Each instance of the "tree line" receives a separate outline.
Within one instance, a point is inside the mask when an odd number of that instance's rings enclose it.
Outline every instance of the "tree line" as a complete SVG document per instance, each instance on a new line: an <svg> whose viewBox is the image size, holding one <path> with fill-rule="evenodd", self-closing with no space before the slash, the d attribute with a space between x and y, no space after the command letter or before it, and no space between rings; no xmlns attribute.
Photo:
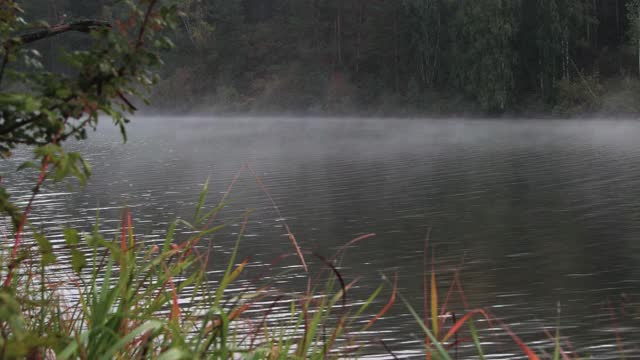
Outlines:
<svg viewBox="0 0 640 360"><path fill-rule="evenodd" d="M204 103L231 110L253 109L315 111L378 108L409 108L453 112L462 107L484 113L503 113L532 106L545 112L555 109L596 110L605 96L614 91L606 86L615 80L627 85L628 102L633 102L640 65L640 0L206 0L182 0L179 5L181 13L179 26L172 35L177 47L167 58L163 82L155 94L162 104L172 107L189 107ZM29 0L24 2L42 17L53 21L63 16L108 19L113 1L48 0L48 7L39 1Z"/></svg>

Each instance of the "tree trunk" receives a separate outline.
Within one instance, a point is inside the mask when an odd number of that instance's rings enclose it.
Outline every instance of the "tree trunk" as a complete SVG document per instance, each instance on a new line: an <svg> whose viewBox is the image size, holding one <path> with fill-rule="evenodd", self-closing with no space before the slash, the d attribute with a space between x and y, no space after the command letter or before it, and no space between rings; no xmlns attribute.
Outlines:
<svg viewBox="0 0 640 360"><path fill-rule="evenodd" d="M568 80L569 78L569 55L570 57L569 48L569 40L570 38L568 25L565 23L562 41L562 75L563 79Z"/></svg>
<svg viewBox="0 0 640 360"><path fill-rule="evenodd" d="M438 11L437 20L436 39L434 53L433 58L432 73L430 81L430 85L435 84L438 71L439 62L440 56L440 42L441 38L440 34L442 26L441 25L441 16L440 5L436 9L437 13Z"/></svg>
<svg viewBox="0 0 640 360"><path fill-rule="evenodd" d="M362 36L362 29L364 25L364 2L360 0L359 5L359 17L357 29L356 46L355 72L357 74L359 73L360 69L361 52Z"/></svg>
<svg viewBox="0 0 640 360"><path fill-rule="evenodd" d="M398 28L398 19L397 8L394 12L393 20L394 42L394 66L395 88L395 93L398 94L399 92L399 51L398 44L399 40L398 37L399 33Z"/></svg>
<svg viewBox="0 0 640 360"><path fill-rule="evenodd" d="M590 22L587 21L586 24L586 31L587 41L590 47L591 46L593 45L592 41L591 30L591 26ZM590 15L588 7L585 6L585 14L582 15L586 18Z"/></svg>
<svg viewBox="0 0 640 360"><path fill-rule="evenodd" d="M336 12L334 32L335 53L334 66L334 71L341 71L343 62L342 55L342 1L339 1L336 7Z"/></svg>
<svg viewBox="0 0 640 360"><path fill-rule="evenodd" d="M621 42L620 21L619 1L617 0L615 0L615 7L616 27L616 42L617 40L620 44Z"/></svg>
<svg viewBox="0 0 640 360"><path fill-rule="evenodd" d="M631 25L635 27L635 34L637 41L638 61L638 73L640 77L640 6L639 4L636 10L637 12L635 20L633 25Z"/></svg>
<svg viewBox="0 0 640 360"><path fill-rule="evenodd" d="M594 46L592 47L598 47L598 30L597 25L594 25L595 30L592 30L592 36L594 40L592 45ZM598 13L597 0L593 0L592 2L593 6L593 13L596 18L597 21L598 17Z"/></svg>

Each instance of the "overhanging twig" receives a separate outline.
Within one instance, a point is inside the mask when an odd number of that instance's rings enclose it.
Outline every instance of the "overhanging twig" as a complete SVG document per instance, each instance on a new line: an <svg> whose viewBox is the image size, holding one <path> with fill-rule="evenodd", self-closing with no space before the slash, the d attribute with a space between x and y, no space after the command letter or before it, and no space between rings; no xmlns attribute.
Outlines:
<svg viewBox="0 0 640 360"><path fill-rule="evenodd" d="M12 46L16 44L21 45L27 44L64 33L72 31L87 33L102 28L111 28L111 24L105 21L97 20L84 20L65 24L57 25L41 29L18 35L18 40L9 40L9 42ZM4 46L8 45L6 42Z"/></svg>

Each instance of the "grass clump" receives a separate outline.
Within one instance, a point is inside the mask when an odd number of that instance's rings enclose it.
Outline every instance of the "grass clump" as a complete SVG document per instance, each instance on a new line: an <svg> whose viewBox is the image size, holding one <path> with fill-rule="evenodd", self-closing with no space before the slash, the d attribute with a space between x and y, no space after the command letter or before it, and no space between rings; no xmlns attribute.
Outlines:
<svg viewBox="0 0 640 360"><path fill-rule="evenodd" d="M2 274L2 280L11 279L0 292L0 359L223 359L243 357L256 359L335 358L346 348L358 350L360 346L356 336L349 335L356 326L360 330L369 329L386 310L364 325L357 321L374 302L385 286L380 286L368 300L356 307L347 307L347 292L356 282L346 284L334 264L335 258L327 259L318 254L301 251L296 244L294 253L306 267L305 255L315 257L329 273L322 270L307 282L307 289L298 295L276 289L266 280L251 286L238 284L251 260L236 258L250 213L244 214L240 232L223 274L218 279L209 279L207 268L211 251L210 237L225 225L213 225L223 203L210 210L203 209L208 188L204 186L193 223L179 220L170 225L163 243L147 244L137 241L130 211L125 209L119 235L108 240L99 233L97 224L91 232L81 233L73 229L64 229L65 246L54 246L44 234L33 232L34 243L23 243L17 257L7 256L5 264L9 271ZM273 320L269 317L276 308L289 308L289 315ZM176 234L182 226L189 235L181 240ZM260 307L259 315L247 316L248 311Z"/></svg>
<svg viewBox="0 0 640 360"><path fill-rule="evenodd" d="M397 358L392 349L381 339L366 337L400 300L422 330L424 338L424 355L426 359L456 359L463 344L479 359L486 359L486 354L476 320L502 329L527 359L579 359L556 327L555 334L545 330L550 340L548 348L531 348L506 325L483 309L470 309L457 270L445 296L440 295L433 250L429 261L427 242L425 246L422 315L400 292L397 275L388 278L364 300L356 302L348 295L359 279L347 282L339 270L346 249L376 235L367 234L351 240L330 257L301 249L286 226L293 244L291 253L281 255L280 260L291 256L298 257L300 271L305 271L307 288L297 293L283 291L269 282L285 273L243 282L251 259L238 259L238 252L251 212L243 214L239 233L224 270L217 279L211 279L208 270L212 236L225 226L216 221L227 195L212 209L204 210L208 186L204 184L193 223L178 220L171 224L162 243L146 244L135 237L131 211L124 210L119 235L109 240L100 234L97 224L91 232L81 233L73 229L64 229L64 246L52 245L44 234L32 230L33 241L22 245L15 258L9 255L4 260L3 281L13 274L7 286L0 289L0 358L5 359L294 359L322 359L359 358L376 347L392 358ZM456 293L463 309L457 314L450 306ZM247 165L266 195L271 198L266 187ZM621 357L624 352L620 335L615 333ZM306 272L312 266L319 267L316 273ZM388 300L380 299L388 291Z"/></svg>

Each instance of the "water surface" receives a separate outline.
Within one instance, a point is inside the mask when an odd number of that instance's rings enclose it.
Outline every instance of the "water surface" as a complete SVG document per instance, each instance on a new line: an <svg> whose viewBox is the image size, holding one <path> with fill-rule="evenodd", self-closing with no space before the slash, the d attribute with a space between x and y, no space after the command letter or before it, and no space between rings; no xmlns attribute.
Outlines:
<svg viewBox="0 0 640 360"><path fill-rule="evenodd" d="M377 235L349 250L341 271L347 281L363 276L352 296L363 298L381 282L380 274L398 273L401 292L420 309L422 303L423 243L428 230L445 294L453 270L464 260L460 278L471 307L484 307L505 321L524 339L537 346L550 348L542 329L559 323L581 354L590 354L604 359L615 354L615 327L607 307L609 301L618 313L618 326L628 357L640 356L638 319L629 319L639 311L640 277L640 125L633 121L605 120L548 121L384 119L165 117L135 119L129 131L129 143L123 144L107 122L84 144L74 144L69 147L84 152L95 170L84 192L55 187L38 198L33 220L42 222L56 240L61 226L90 227L99 209L105 230L115 230L121 207L130 206L135 217L136 232L149 242L160 240L168 223L177 217L191 219L201 186L209 176L212 190L209 205L216 203L246 161L267 186L281 213L277 213L250 173L243 172L230 196L223 220L232 225L216 238L216 252L227 253L244 210L254 209L241 255L251 255L255 264L265 264L292 249L282 225L289 224L303 247L329 256L350 239L369 232ZM392 314L376 325L378 334L398 356L412 356L420 347L419 329L399 303ZM497 358L514 358L519 352L489 329L484 336ZM11 175L6 183L25 197L33 182ZM456 297L451 306L459 312L462 306ZM370 352L384 354L384 350L373 345ZM213 270L225 263L223 259L210 265ZM294 257L286 265L297 265Z"/></svg>

